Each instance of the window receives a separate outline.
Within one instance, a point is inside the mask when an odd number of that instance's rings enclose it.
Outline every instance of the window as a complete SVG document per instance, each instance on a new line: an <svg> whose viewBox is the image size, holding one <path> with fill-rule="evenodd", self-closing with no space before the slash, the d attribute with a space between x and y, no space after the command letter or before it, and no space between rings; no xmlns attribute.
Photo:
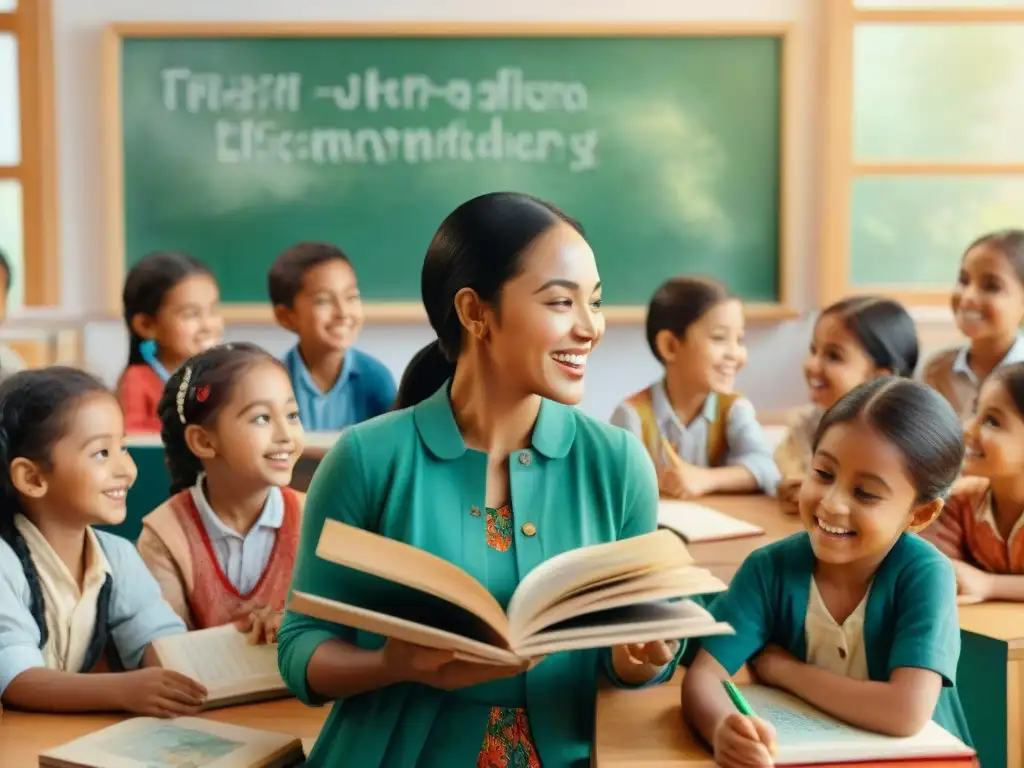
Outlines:
<svg viewBox="0 0 1024 768"><path fill-rule="evenodd" d="M59 268L57 246L54 164L56 160L54 136L50 0L0 0L0 247L11 263L14 279L11 287L9 307L15 309L22 305L50 305L59 303Z"/></svg>
<svg viewBox="0 0 1024 768"><path fill-rule="evenodd" d="M832 0L828 6L828 92L825 209L823 213L822 299L827 303L852 293L880 292L917 305L947 302L965 246L984 232L1024 225L1024 99L1024 0Z"/></svg>

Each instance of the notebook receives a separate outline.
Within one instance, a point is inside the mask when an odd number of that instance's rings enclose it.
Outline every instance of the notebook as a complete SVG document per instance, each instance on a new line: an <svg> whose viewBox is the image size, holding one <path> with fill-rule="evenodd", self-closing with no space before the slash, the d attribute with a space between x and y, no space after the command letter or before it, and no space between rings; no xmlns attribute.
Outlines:
<svg viewBox="0 0 1024 768"><path fill-rule="evenodd" d="M126 720L39 754L39 768L197 768L288 768L304 764L302 741L287 735L197 718L162 719L140 717Z"/></svg>
<svg viewBox="0 0 1024 768"><path fill-rule="evenodd" d="M703 505L684 501L661 500L659 504L658 519L659 527L670 529L679 535L689 544L755 536L764 534L764 529L757 525L734 518Z"/></svg>
<svg viewBox="0 0 1024 768"><path fill-rule="evenodd" d="M918 760L952 758L970 759L976 752L933 721L929 721L918 734L908 737L894 737L862 730L830 716L795 697L778 689L756 684L737 685L756 716L771 723L776 728L778 749L775 758L776 766L796 766L843 763L861 764L897 760Z"/></svg>

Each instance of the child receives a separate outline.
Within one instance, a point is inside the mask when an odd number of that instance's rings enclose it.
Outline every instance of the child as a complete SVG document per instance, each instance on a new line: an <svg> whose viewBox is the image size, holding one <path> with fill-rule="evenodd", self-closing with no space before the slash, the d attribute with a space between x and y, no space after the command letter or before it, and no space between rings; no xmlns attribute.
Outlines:
<svg viewBox="0 0 1024 768"><path fill-rule="evenodd" d="M205 628L237 621L259 641L275 642L292 572L304 496L288 488L294 466L302 451L302 429L292 388L282 364L250 343L219 346L191 358L171 377L160 402L161 433L172 481L170 499L144 518L138 550L160 584L165 598L190 628Z"/></svg>
<svg viewBox="0 0 1024 768"><path fill-rule="evenodd" d="M774 492L780 476L751 402L732 393L736 375L746 361L746 349L743 343L744 319L742 302L720 284L709 280L680 277L665 282L653 296L648 309L646 325L648 345L665 370L665 379L630 397L615 410L610 422L635 434L645 444L658 470L660 491L664 496L691 498L713 493Z"/></svg>
<svg viewBox="0 0 1024 768"><path fill-rule="evenodd" d="M21 357L5 343L0 343L0 380L5 378L24 369L25 364ZM10 292L12 280L11 266L5 254L0 249L0 280L3 284L0 294L0 322L7 318L7 303Z"/></svg>
<svg viewBox="0 0 1024 768"><path fill-rule="evenodd" d="M910 532L925 528L941 510L943 495L957 476L964 451L962 429L955 413L942 397L922 384L904 378L878 377L844 395L823 417L814 440L812 469L799 494L800 516L806 530L754 551L741 566L727 590L710 607L716 618L731 625L736 635L705 639L683 682L683 715L713 747L717 766L771 766L772 726L737 712L721 684L749 660L760 681L784 689L829 714L858 727L894 736L908 736L920 730L930 717L966 743L970 737L954 686L960 643L952 567L932 545Z"/></svg>
<svg viewBox="0 0 1024 768"><path fill-rule="evenodd" d="M915 323L902 305L890 299L869 296L845 299L826 308L818 318L804 368L811 404L798 410L790 422L787 435L775 450L775 461L783 478L778 488L778 498L785 511L795 514L797 494L811 462L811 444L822 414L851 389L879 375L911 377L917 364L919 351Z"/></svg>
<svg viewBox="0 0 1024 768"><path fill-rule="evenodd" d="M969 246L962 260L957 284L954 288L951 303L957 328L969 339L969 344L939 352L925 363L922 380L947 398L962 418L969 418L973 411L981 382L1000 365L1024 361L1024 344L1019 335L1019 329L1024 317L1024 230L1005 230L984 235Z"/></svg>
<svg viewBox="0 0 1024 768"><path fill-rule="evenodd" d="M967 451L963 469L965 475L977 476L961 481L936 523L923 534L953 561L961 602L977 602L989 600L1024 601L1024 537L1021 533L1024 516L1024 362L998 367L982 385L978 401L977 415L966 426Z"/></svg>
<svg viewBox="0 0 1024 768"><path fill-rule="evenodd" d="M323 243L299 243L281 254L270 269L268 279L269 293L277 323L298 336L298 343L286 355L284 359L298 402L303 425L308 431L336 431L386 412L391 408L396 392L394 378L383 364L369 355L353 348L363 324L364 314L355 271L347 256L336 247Z"/></svg>
<svg viewBox="0 0 1024 768"><path fill-rule="evenodd" d="M124 418L113 394L90 375L70 368L57 367L17 373L0 385L0 468L3 500L0 509L0 699L5 706L50 712L126 711L153 716L194 715L207 696L203 686L175 672L159 668L151 642L186 629L161 596L157 585L128 540L90 528L95 524L119 524L126 516L126 494L136 477L136 469L123 444Z"/></svg>
<svg viewBox="0 0 1024 768"><path fill-rule="evenodd" d="M130 333L128 366L118 382L117 393L125 414L126 427L129 432L155 433L160 431L157 405L170 374L186 359L221 342L223 324L219 310L219 289L213 276L203 264L188 255L175 252L158 252L145 257L130 269L123 291L124 318Z"/></svg>

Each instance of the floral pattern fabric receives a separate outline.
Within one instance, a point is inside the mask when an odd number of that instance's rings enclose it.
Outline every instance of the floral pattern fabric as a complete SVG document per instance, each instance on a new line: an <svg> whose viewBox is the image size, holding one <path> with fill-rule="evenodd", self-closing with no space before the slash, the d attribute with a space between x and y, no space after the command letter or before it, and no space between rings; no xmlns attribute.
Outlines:
<svg viewBox="0 0 1024 768"><path fill-rule="evenodd" d="M491 711L476 768L541 768L541 764L533 743L528 716L525 709L494 707ZM499 552L509 552L513 543L513 519L511 507L506 505L497 509L487 509L486 528L486 542L488 547Z"/></svg>

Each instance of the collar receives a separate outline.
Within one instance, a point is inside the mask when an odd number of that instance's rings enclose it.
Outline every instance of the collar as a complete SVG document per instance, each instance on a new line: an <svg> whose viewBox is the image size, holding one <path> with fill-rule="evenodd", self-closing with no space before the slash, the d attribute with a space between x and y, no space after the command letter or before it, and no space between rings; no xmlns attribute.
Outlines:
<svg viewBox="0 0 1024 768"><path fill-rule="evenodd" d="M970 345L964 345L958 350L951 367L952 373L966 376L972 384L978 385L979 381L969 365L968 360ZM1024 361L1024 337L1018 335L1003 359L997 364L997 368L1004 365Z"/></svg>
<svg viewBox="0 0 1024 768"><path fill-rule="evenodd" d="M200 473L195 485L189 489L193 501L211 540L221 540L227 538L240 538L241 534L226 525L211 507L206 497L203 488L205 473ZM254 525L252 530L261 527L275 529L279 529L283 523L284 513L284 507L283 496L279 487L270 487L268 494L262 510Z"/></svg>
<svg viewBox="0 0 1024 768"><path fill-rule="evenodd" d="M357 354L354 349L348 349L344 355L342 369L335 383L325 392L317 385L300 353L298 343L287 353L290 358L290 367L294 373L293 380L297 379L299 383L313 395L323 397L343 388L349 379L358 377L359 373L355 360Z"/></svg>
<svg viewBox="0 0 1024 768"><path fill-rule="evenodd" d="M24 538L30 554L38 569L47 573L71 585L76 593L80 592L77 581L38 528L23 514L14 514L14 525ZM112 570L95 533L91 527L86 527L85 548L86 565L81 592L87 591L91 587L103 582Z"/></svg>
<svg viewBox="0 0 1024 768"><path fill-rule="evenodd" d="M421 439L428 449L440 460L453 460L459 458L466 452L467 448L455 420L448 393L451 385L450 379L431 396L413 408L414 421ZM576 429L575 408L543 398L531 438L532 447L547 458L554 459L564 458L572 446Z"/></svg>
<svg viewBox="0 0 1024 768"><path fill-rule="evenodd" d="M651 395L652 407L659 427L674 425L682 432L686 431L687 425L683 425L675 411L668 396L665 381L663 378L653 386ZM717 393L711 392L706 398L697 418L702 418L709 423L713 423L717 415Z"/></svg>

